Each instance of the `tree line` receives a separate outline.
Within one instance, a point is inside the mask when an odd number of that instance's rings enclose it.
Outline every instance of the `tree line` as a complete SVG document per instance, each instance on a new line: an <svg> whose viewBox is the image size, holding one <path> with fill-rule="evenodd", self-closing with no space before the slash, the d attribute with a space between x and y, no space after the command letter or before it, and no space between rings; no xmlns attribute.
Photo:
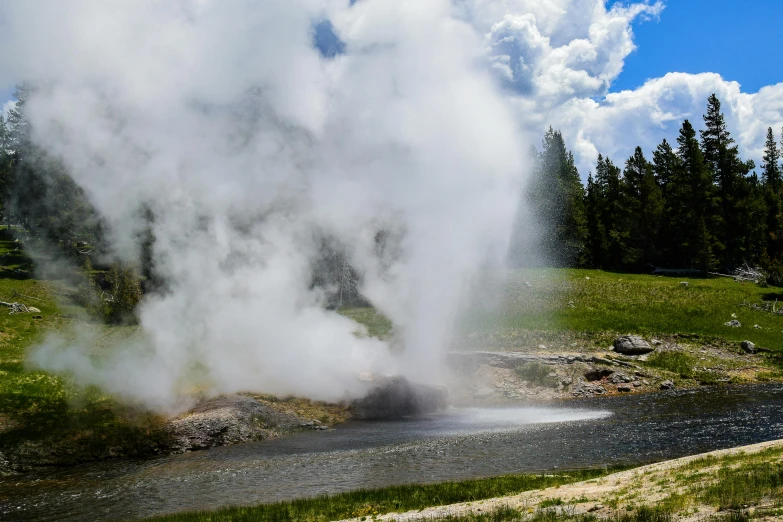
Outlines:
<svg viewBox="0 0 783 522"><path fill-rule="evenodd" d="M15 91L15 104L6 117L0 114L0 221L4 226L3 235L22 237L24 246L39 256L65 258L71 262L50 264L57 269L53 277L69 279L78 289L71 296L98 317L112 323L135 321L134 310L141 298L143 287L155 279L144 276L149 267L144 255L149 248L151 240L143 235L139 237L141 258L139 265L119 262L110 255L107 240L107 226L97 210L92 206L82 188L75 182L62 162L37 145L32 139L30 123L26 115L27 103L33 87L21 84Z"/></svg>
<svg viewBox="0 0 783 522"><path fill-rule="evenodd" d="M780 148L772 128L768 128L760 177L753 161L742 159L726 124L719 99L713 94L708 98L703 130L697 132L689 120L684 120L674 145L664 139L653 152L651 161L638 146L622 167L600 154L596 166L584 185L560 132L550 128L544 137L541 150L530 151L534 165L532 179L523 200L523 208L529 208L533 219L542 224L537 242L547 264L639 272L655 267L729 272L745 264L762 267L768 274L770 283L783 284L783 186Z"/></svg>

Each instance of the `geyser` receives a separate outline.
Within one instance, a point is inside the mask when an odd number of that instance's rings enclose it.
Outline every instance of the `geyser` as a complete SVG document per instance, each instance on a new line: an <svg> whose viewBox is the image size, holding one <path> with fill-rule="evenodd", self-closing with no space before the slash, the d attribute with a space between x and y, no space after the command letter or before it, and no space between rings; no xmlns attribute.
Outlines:
<svg viewBox="0 0 783 522"><path fill-rule="evenodd" d="M484 44L473 28L455 17L450 0L375 0L352 3L327 0L258 1L212 0L93 2L3 2L2 63L6 81L28 80L38 85L25 106L34 141L64 163L110 226L116 258L138 260L138 232L151 226L154 266L167 283L165 292L146 296L139 312L144 335L95 358L89 352L89 339L50 338L30 356L37 365L153 407L175 409L193 388L207 395L247 390L331 400L357 396L366 391L360 372L405 376L415 381L439 382L441 357L466 290L478 270L503 258L516 209L526 147L506 102L481 57ZM360 294L394 323L396 349L362 334L361 326L325 307L325 289L309 285L323 236L335 239L361 278ZM324 56L313 45L313 26L328 19L343 45L335 56ZM388 232L393 241L379 250L378 231ZM141 209L149 209L155 220L143 222Z"/></svg>

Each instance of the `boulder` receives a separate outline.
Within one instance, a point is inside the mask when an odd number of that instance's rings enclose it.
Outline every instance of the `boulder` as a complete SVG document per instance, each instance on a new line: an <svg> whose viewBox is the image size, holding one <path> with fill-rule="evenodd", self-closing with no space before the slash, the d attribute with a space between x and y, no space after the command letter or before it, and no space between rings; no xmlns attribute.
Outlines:
<svg viewBox="0 0 783 522"><path fill-rule="evenodd" d="M633 387L629 384L620 384L617 386L617 390L621 392L631 392Z"/></svg>
<svg viewBox="0 0 783 522"><path fill-rule="evenodd" d="M621 336L615 339L613 344L615 352L628 355L639 355L649 353L656 349L640 336L630 335L625 336Z"/></svg>
<svg viewBox="0 0 783 522"><path fill-rule="evenodd" d="M735 319L733 319L723 324L726 326L733 327L740 327L742 326L741 322Z"/></svg>
<svg viewBox="0 0 783 522"><path fill-rule="evenodd" d="M746 340L745 340L741 342L741 347L747 354L752 354L756 353L756 347L754 343L750 341Z"/></svg>
<svg viewBox="0 0 783 522"><path fill-rule="evenodd" d="M186 413L168 422L165 428L172 438L171 449L174 453L183 452L264 439L277 432L290 430L299 427L302 421L297 417L276 411L248 396L234 395L214 399L201 403Z"/></svg>
<svg viewBox="0 0 783 522"><path fill-rule="evenodd" d="M666 381L661 382L660 387L661 390L668 390L676 388L674 382L670 380L666 380Z"/></svg>
<svg viewBox="0 0 783 522"><path fill-rule="evenodd" d="M444 388L412 383L403 377L383 377L374 379L375 386L363 398L355 400L351 403L351 408L354 413L354 417L360 419L391 419L433 413L447 406L448 394Z"/></svg>

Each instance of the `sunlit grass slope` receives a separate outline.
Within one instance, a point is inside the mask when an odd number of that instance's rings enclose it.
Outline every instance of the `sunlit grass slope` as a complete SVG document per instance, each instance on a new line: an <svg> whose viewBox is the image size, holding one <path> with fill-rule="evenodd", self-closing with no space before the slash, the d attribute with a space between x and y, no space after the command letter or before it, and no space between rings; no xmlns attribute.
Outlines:
<svg viewBox="0 0 783 522"><path fill-rule="evenodd" d="M616 333L636 333L649 336L674 334L732 341L750 340L764 348L783 351L783 315L777 315L771 310L783 308L783 288L764 288L751 282L737 282L729 278L694 279L570 269L541 269L513 271L498 294L496 307L470 310L458 323L459 336L487 335L525 339L527 333L538 332L549 338L564 334L575 334L605 343ZM367 325L371 334L387 335L392 325L369 309L350 309L342 312ZM731 327L724 324L736 318L743 326Z"/></svg>
<svg viewBox="0 0 783 522"><path fill-rule="evenodd" d="M27 352L49 332L66 332L73 319L64 314L54 295L61 289L59 283L32 279L32 264L19 243L11 239L4 230L0 230L0 301L21 303L37 308L41 312L9 314L9 308L0 305L0 452L16 452L25 441L48 441L44 446L28 447L26 452L49 452L53 463L75 462L119 454L145 454L160 435L149 430L157 423L153 415L133 411L132 416L109 397L94 389L85 389L74 385L65 378L40 371L26 363ZM85 326L94 328L98 332L96 349L101 349L101 344L112 345L112 339L133 333L126 327L109 327L96 324ZM38 455L30 455L37 463L45 462L49 457Z"/></svg>

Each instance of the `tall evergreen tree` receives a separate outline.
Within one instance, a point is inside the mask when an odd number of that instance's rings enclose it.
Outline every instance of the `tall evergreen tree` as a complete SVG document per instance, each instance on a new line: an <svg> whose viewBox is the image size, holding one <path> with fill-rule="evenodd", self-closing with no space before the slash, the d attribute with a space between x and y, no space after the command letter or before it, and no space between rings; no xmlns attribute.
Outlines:
<svg viewBox="0 0 783 522"><path fill-rule="evenodd" d="M678 145L677 155L681 164L670 184L667 205L667 215L671 221L671 254L670 263L705 270L715 267L716 262L715 253L719 246L712 233L716 210L716 195L710 172L702 154L696 135L696 131L687 119L683 122L677 141Z"/></svg>
<svg viewBox="0 0 783 522"><path fill-rule="evenodd" d="M592 174L591 172L588 177L585 200L587 237L586 238L586 248L585 265L594 268L605 268L609 259L608 250L608 244L606 232L602 219L603 207L605 203L605 199L600 187L594 181ZM602 158L599 154L599 163L602 162Z"/></svg>
<svg viewBox="0 0 783 522"><path fill-rule="evenodd" d="M653 263L659 262L664 265L674 267L683 266L675 247L675 239L680 232L675 224L680 209L676 197L672 194L673 190L678 188L676 183L679 179L679 174L682 169L681 160L665 138L653 153L653 170L655 174L657 183L661 190L663 209L658 241L656 247L658 254L658 261L649 261Z"/></svg>
<svg viewBox="0 0 783 522"><path fill-rule="evenodd" d="M644 156L641 147L637 147L633 155L627 160L623 176L623 184L625 191L629 217L628 227L629 231L627 252L625 263L628 268L641 269L646 263L657 262L658 256L656 245L663 208L663 199L661 189L656 181L653 167Z"/></svg>
<svg viewBox="0 0 783 522"><path fill-rule="evenodd" d="M601 223L605 233L605 253L602 262L602 267L610 269L617 269L624 268L627 263L627 247L630 231L628 225L629 213L620 170L610 159L599 155L596 170L595 183L599 195L598 210Z"/></svg>
<svg viewBox="0 0 783 522"><path fill-rule="evenodd" d="M768 128L763 159L762 172L762 189L766 206L766 215L764 220L766 227L766 243L764 247L764 264L768 270L777 270L783 262L783 169L780 162L781 156L772 128Z"/></svg>
<svg viewBox="0 0 783 522"><path fill-rule="evenodd" d="M586 232L586 221L584 203L584 189L571 152L567 150L561 133L550 128L545 135L535 171L530 199L538 219L544 225L545 231L543 237L542 246L549 261L558 265L567 266L583 262Z"/></svg>
<svg viewBox="0 0 783 522"><path fill-rule="evenodd" d="M701 131L701 145L705 161L712 175L714 184L718 187L716 196L720 203L720 211L712 222L714 236L722 248L721 263L724 267L732 268L741 263L748 254L742 247L742 239L745 229L750 225L748 212L750 189L746 177L754 166L752 162L743 162L739 155L738 148L730 134L721 111L721 104L716 95L712 94L708 99L707 113L704 117L705 129Z"/></svg>
<svg viewBox="0 0 783 522"><path fill-rule="evenodd" d="M74 182L62 162L50 155L32 140L31 126L26 114L28 100L35 90L31 86L21 85L15 92L16 103L9 112L7 124L12 170L10 178L9 201L14 220L36 238L69 254L78 255L81 245L85 243L97 246L103 242L104 226L99 215L89 202L83 190Z"/></svg>

